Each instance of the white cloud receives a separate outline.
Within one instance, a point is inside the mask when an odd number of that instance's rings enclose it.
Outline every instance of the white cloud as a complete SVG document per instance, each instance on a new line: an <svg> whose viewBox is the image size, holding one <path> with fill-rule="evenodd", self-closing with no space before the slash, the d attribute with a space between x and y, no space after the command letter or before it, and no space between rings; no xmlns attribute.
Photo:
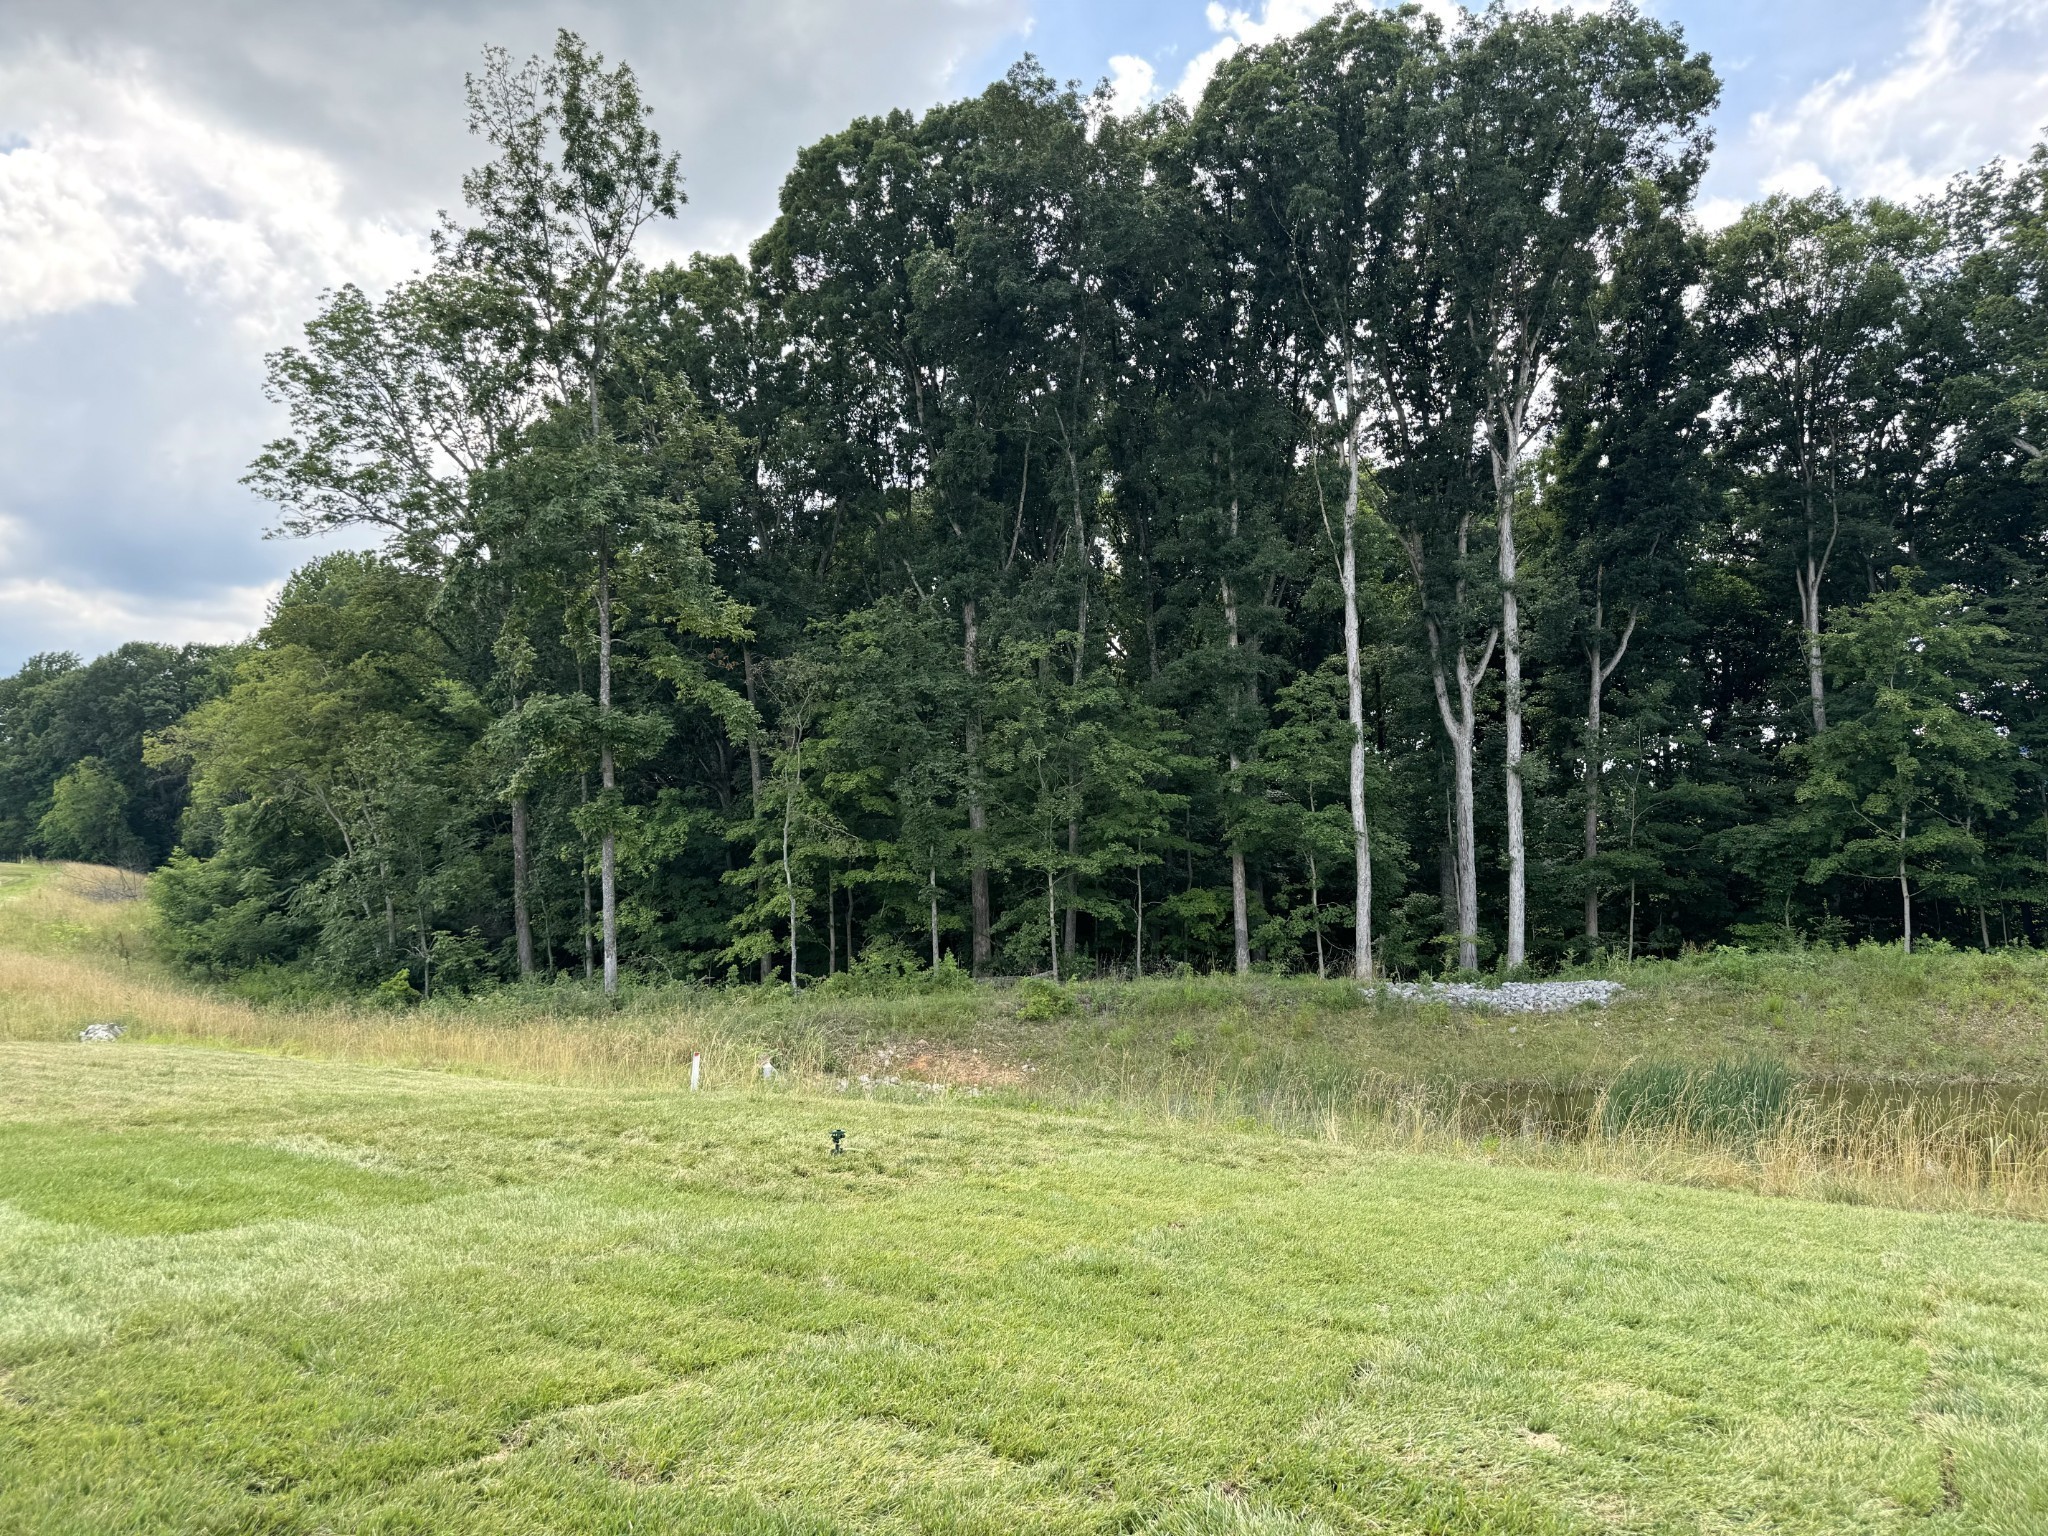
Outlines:
<svg viewBox="0 0 2048 1536"><path fill-rule="evenodd" d="M15 147L0 157L0 322L33 319L88 305L131 302L151 269L160 270L267 342L304 313L318 290L347 278L383 282L417 264L425 253L424 231L344 214L341 174L315 151L263 140L210 119L157 89L138 65L110 66L40 51L0 70L1 131Z"/></svg>
<svg viewBox="0 0 2048 1536"><path fill-rule="evenodd" d="M165 643L228 643L248 637L259 627L282 582L221 588L201 599L156 598L110 587L71 586L48 578L0 577L0 640L10 651L69 650L91 657L131 639L146 638Z"/></svg>
<svg viewBox="0 0 2048 1536"><path fill-rule="evenodd" d="M1703 228L1710 232L1718 231L1732 224L1741 217L1746 205L1742 199L1723 196L1706 198L1697 205L1695 212L1698 221Z"/></svg>
<svg viewBox="0 0 2048 1536"><path fill-rule="evenodd" d="M1191 104L1198 100L1219 66L1244 47L1263 44L1304 30L1337 9L1337 0L1265 0L1256 16L1249 10L1229 8L1212 0L1206 8L1206 20L1218 39L1187 62L1175 93Z"/></svg>
<svg viewBox="0 0 2048 1536"><path fill-rule="evenodd" d="M1339 9L1340 0L1264 0L1257 10L1235 8L1210 0L1205 17L1217 40L1187 61L1174 93L1190 104L1196 102L1221 64L1247 46L1256 46L1300 32ZM1522 0L1513 8L1551 11L1572 10L1604 10L1609 0ZM1467 13L1458 0L1419 0L1420 8L1450 26Z"/></svg>
<svg viewBox="0 0 2048 1536"><path fill-rule="evenodd" d="M1115 55L1109 61L1110 109L1120 116L1127 116L1140 110L1154 98L1157 89L1156 72L1149 60L1133 55Z"/></svg>
<svg viewBox="0 0 2048 1536"><path fill-rule="evenodd" d="M1749 120L1749 142L1737 151L1758 163L1758 185L1765 191L1805 192L1830 183L1853 195L1910 199L1935 191L1957 171L2024 150L2048 122L2048 7L2035 0L1929 0L1908 44L1888 70L1865 80L1846 70L1816 84L1789 110L1760 112Z"/></svg>

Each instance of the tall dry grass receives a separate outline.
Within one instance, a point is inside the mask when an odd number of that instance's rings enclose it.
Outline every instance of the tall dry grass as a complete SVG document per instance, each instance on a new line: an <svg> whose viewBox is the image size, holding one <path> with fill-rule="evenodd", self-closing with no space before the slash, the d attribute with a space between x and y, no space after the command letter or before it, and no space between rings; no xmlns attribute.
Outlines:
<svg viewBox="0 0 2048 1536"><path fill-rule="evenodd" d="M1883 1094L1845 1094L1837 1084L1800 1085L1792 1091L1781 1113L1757 1131L1735 1134L1701 1130L1683 1120L1646 1123L1612 1115L1605 1090L1583 1095L1561 1108L1555 1096L1533 1091L1522 1098L1372 1076L1343 1096L1299 1090L1256 1091L1226 1072L1198 1067L1164 1079L1135 1072L1091 1100L1099 1108L1121 1107L1210 1127L1254 1125L1393 1151L1480 1159L1491 1163L1834 1202L2048 1220L2048 1111L1981 1090L1905 1087Z"/></svg>
<svg viewBox="0 0 2048 1536"><path fill-rule="evenodd" d="M34 1040L68 1039L92 1021L119 1022L132 1038L143 1042L196 1044L295 1056L618 1088L676 1086L687 1082L694 1053L714 1082L731 1083L757 1075L761 1047L708 1017L483 1018L338 1005L288 1009L262 1007L192 987L144 965L121 966L73 955L32 954L0 948L0 1038ZM778 1067L804 1067L778 1057Z"/></svg>

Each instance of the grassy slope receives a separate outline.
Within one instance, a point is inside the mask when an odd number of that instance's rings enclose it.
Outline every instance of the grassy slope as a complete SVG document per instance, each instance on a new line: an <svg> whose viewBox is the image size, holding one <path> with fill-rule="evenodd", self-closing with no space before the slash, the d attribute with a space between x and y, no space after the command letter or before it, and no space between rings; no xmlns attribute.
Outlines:
<svg viewBox="0 0 2048 1536"><path fill-rule="evenodd" d="M163 1047L0 1044L0 1531L1175 1531L1179 1532L2038 1531L2048 1524L2048 1228L1688 1191L1127 1119L1034 1113L969 1103L889 1104L756 1090L686 1095L558 1087ZM832 1125L850 1129L850 1155L825 1155Z"/></svg>
<svg viewBox="0 0 2048 1536"><path fill-rule="evenodd" d="M750 1070L762 1051L833 1076L889 1075L1024 1085L1050 1098L1226 1088L1241 1102L1285 1093L1339 1105L1369 1084L1598 1083L1641 1056L1698 1061L1770 1055L1816 1077L2048 1084L2048 955L2015 952L1902 955L1891 949L1776 955L1720 954L1617 971L1630 990L1613 1008L1530 1020L1363 999L1354 985L1297 978L1205 978L1081 984L1071 1014L1041 1021L1021 1017L1022 992L1012 987L919 998L864 998L822 988L793 1003L782 990L642 989L621 1013L597 1012L581 989L536 989L398 1014L340 1004L267 1009L192 987L149 958L145 910L110 872L85 867L0 865L0 1039L65 1039L90 1019L121 1019L149 1039L192 1040L571 1081L668 1082L685 1073L693 1049L727 1078Z"/></svg>

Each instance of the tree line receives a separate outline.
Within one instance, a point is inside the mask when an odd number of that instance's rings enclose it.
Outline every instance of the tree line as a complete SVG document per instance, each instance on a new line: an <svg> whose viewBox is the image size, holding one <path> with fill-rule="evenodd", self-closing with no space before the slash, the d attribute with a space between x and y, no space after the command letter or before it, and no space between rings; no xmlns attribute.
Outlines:
<svg viewBox="0 0 2048 1536"><path fill-rule="evenodd" d="M1677 31L1623 7L1596 16L1351 10L1227 61L1199 100L1127 115L1025 62L973 99L861 120L803 150L751 255L645 263L639 238L686 195L632 76L565 32L543 59L491 53L469 84L470 126L489 148L420 274L381 295L338 289L268 371L290 426L249 471L288 534L374 535L298 570L247 647L36 660L0 687L0 748L12 766L0 833L17 850L169 859L152 884L167 942L189 964L226 973L280 967L424 992L545 976L803 979L845 970L1293 969L1354 976L1543 965L1725 942L2037 942L2048 913L2048 725L2032 679L2047 639L2048 152L1965 175L1923 205L1773 196L1711 233L1693 215L1718 81ZM123 655L175 676L117 745L50 722L120 674Z"/></svg>

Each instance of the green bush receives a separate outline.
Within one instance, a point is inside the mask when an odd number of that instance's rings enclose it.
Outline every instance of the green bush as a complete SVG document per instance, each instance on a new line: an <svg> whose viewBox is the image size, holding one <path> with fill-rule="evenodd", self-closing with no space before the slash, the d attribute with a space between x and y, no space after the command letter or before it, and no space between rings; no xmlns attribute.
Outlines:
<svg viewBox="0 0 2048 1536"><path fill-rule="evenodd" d="M1068 988L1054 984L1040 978L1027 978L1020 988L1023 1000L1018 1016L1028 1021L1046 1021L1073 1013L1076 1007L1075 997Z"/></svg>
<svg viewBox="0 0 2048 1536"><path fill-rule="evenodd" d="M952 954L943 954L937 967L927 967L902 943L886 938L870 943L847 971L836 973L812 985L813 992L869 997L921 996L972 989L972 975L961 969Z"/></svg>

